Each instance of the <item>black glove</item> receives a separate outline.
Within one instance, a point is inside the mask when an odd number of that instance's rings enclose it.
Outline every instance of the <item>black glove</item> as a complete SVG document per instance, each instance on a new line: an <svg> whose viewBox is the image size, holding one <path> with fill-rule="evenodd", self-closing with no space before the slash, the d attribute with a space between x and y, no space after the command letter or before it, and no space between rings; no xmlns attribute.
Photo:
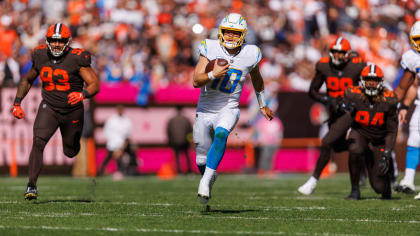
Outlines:
<svg viewBox="0 0 420 236"><path fill-rule="evenodd" d="M381 155L381 159L379 161L379 170L381 175L386 175L388 173L390 165L390 163L392 156L391 157L392 153L391 150L384 150Z"/></svg>
<svg viewBox="0 0 420 236"><path fill-rule="evenodd" d="M355 106L353 103L346 103L342 102L337 105L337 110L342 113L350 112L351 114L354 110Z"/></svg>
<svg viewBox="0 0 420 236"><path fill-rule="evenodd" d="M336 99L331 97L327 95L323 95L325 96L321 96L320 101L322 104L327 105L336 105Z"/></svg>

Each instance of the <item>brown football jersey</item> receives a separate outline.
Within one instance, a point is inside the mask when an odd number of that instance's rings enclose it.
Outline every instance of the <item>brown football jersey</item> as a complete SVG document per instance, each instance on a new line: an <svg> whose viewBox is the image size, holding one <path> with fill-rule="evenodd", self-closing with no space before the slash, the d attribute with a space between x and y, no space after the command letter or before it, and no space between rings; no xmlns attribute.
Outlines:
<svg viewBox="0 0 420 236"><path fill-rule="evenodd" d="M374 142L380 143L384 143L392 148L395 138L398 126L397 106L398 100L393 91L385 88L380 95L375 98L374 101L370 101L364 94L359 86L350 88L346 91L344 99L346 104L352 104L354 107L353 115L354 119L351 127L359 132L364 136L370 139Z"/></svg>
<svg viewBox="0 0 420 236"><path fill-rule="evenodd" d="M316 65L316 75L314 80L320 80L318 81L312 81L312 83L319 83L322 85L325 81L327 89L327 94L332 97L337 98L343 98L345 90L352 86L358 86L360 79L360 73L367 64L359 57L355 57L351 58L349 62L344 65L343 68L338 69L330 64L330 57L323 57ZM317 91L319 91L320 85Z"/></svg>
<svg viewBox="0 0 420 236"><path fill-rule="evenodd" d="M41 45L33 50L32 57L33 68L39 73L39 76L42 81L42 98L53 110L61 112L67 112L73 110L82 106L82 102L75 105L70 105L68 102L68 95L72 92L82 92L84 84L84 81L79 73L81 67L87 67L91 65L91 57L89 52L80 48L71 48L70 46L63 56L57 59L49 54L47 45Z"/></svg>

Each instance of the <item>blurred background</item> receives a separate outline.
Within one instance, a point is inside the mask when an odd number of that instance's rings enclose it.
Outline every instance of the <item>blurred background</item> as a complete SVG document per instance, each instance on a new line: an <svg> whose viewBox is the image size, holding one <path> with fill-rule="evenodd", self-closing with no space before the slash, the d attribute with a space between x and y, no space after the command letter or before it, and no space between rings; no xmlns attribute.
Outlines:
<svg viewBox="0 0 420 236"><path fill-rule="evenodd" d="M72 32L72 48L83 47L92 53L93 66L101 81L101 92L93 99L85 101L86 119L81 151L76 159L66 158L62 151L60 135L55 135L50 141L44 153L44 173L56 173L78 176L95 176L102 167L105 175L119 172L124 175L157 174L163 178L172 178L178 173L198 172L195 165L195 157L190 131L187 125L169 125L171 119L181 122L183 117L193 125L195 114L195 107L200 91L192 86L193 71L199 55L197 47L204 38L217 39L219 21L230 12L242 13L248 24L247 44L258 44L262 51L263 58L259 66L264 80L270 107L276 111L277 118L272 122L265 122L259 112L251 82L247 82L240 101L241 114L240 121L229 137L227 151L218 171L232 173L258 173L262 175L276 173L312 172L318 156L319 137L326 131L323 123L327 117L323 106L312 101L306 93L314 74L314 65L321 57L328 56L328 46L337 35L342 35L350 41L353 50L366 60L380 65L384 69L386 85L394 88L402 74L399 64L402 53L410 48L408 34L411 25L420 18L420 0L327 0L321 1L309 0L128 0L4 0L0 2L0 97L1 101L0 128L0 175L25 175L32 139L32 128L37 108L41 99L40 83L38 79L21 105L28 116L25 120L15 120L9 112L21 77L31 68L31 50L38 45L44 43L46 31L49 25L59 22L67 24ZM111 158L108 165L102 165L107 155L107 137L104 127L108 119L117 112L117 105L123 105L123 114L132 122L127 138L130 144L120 157ZM400 169L404 168L405 157L403 152L405 143L405 133L400 131L397 148L397 157ZM168 136L173 134L170 127L178 127L180 143L174 144ZM347 159L337 157L338 171L345 171Z"/></svg>

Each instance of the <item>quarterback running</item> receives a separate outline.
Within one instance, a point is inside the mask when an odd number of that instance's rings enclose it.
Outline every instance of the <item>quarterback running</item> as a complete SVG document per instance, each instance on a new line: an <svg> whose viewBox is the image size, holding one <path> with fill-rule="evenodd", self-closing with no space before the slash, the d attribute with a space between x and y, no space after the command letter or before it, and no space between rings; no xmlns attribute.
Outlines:
<svg viewBox="0 0 420 236"><path fill-rule="evenodd" d="M193 85L196 88L202 88L197 107L195 122L193 129L193 135L196 151L196 163L202 175L198 189L198 194L201 203L206 204L211 196L211 190L216 178L216 171L223 157L226 148L226 144L229 133L232 131L239 118L239 110L238 106L245 79L248 73L250 74L259 104L261 112L268 121L274 117L273 113L266 105L264 97L264 86L258 65L262 57L260 49L257 46L244 43L244 39L247 32L247 24L244 18L239 14L235 13L231 13L222 20L219 26L219 40L213 40L207 39L201 42L199 49L200 56L194 72ZM206 72L206 67L209 62L216 59L213 70ZM219 65L218 60L228 60L227 64L223 66Z"/></svg>
<svg viewBox="0 0 420 236"><path fill-rule="evenodd" d="M409 124L409 135L407 143L406 162L406 166L404 178L400 182L400 184L396 190L402 192L409 194L413 194L415 190L414 180L417 167L419 163L420 153L420 110L419 106L420 102L419 98L420 94L420 90L418 88L418 73L420 69L420 21L417 21L412 27L410 31L409 37L412 48L404 53L401 60L401 67L405 70L398 87L394 90L400 100L404 97L404 100L401 104L399 114L399 121L405 124L408 107L413 101L416 106ZM420 193L414 198L416 199L420 199Z"/></svg>

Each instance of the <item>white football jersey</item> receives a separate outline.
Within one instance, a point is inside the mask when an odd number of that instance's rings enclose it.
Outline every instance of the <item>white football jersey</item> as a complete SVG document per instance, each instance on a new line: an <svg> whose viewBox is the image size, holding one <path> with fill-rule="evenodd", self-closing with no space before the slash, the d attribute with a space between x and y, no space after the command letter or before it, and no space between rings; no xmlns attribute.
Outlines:
<svg viewBox="0 0 420 236"><path fill-rule="evenodd" d="M221 79L218 78L208 82L206 85L201 88L201 92L197 108L197 112L207 112L214 113L218 112L224 108L237 108L242 91L244 82L247 75L260 61L262 57L260 49L257 46L244 44L238 54L233 56L228 53L224 47L220 44L218 40L213 40L207 39L202 41L199 50L200 54L210 60L221 58L228 60L230 66L226 76Z"/></svg>
<svg viewBox="0 0 420 236"><path fill-rule="evenodd" d="M417 78L420 79L420 73L419 75L420 69L420 54L416 51L412 49L411 49L407 51L402 55L401 63L401 67L404 69L407 69L412 72L416 74ZM417 99L419 99L420 97L420 86L417 92Z"/></svg>

